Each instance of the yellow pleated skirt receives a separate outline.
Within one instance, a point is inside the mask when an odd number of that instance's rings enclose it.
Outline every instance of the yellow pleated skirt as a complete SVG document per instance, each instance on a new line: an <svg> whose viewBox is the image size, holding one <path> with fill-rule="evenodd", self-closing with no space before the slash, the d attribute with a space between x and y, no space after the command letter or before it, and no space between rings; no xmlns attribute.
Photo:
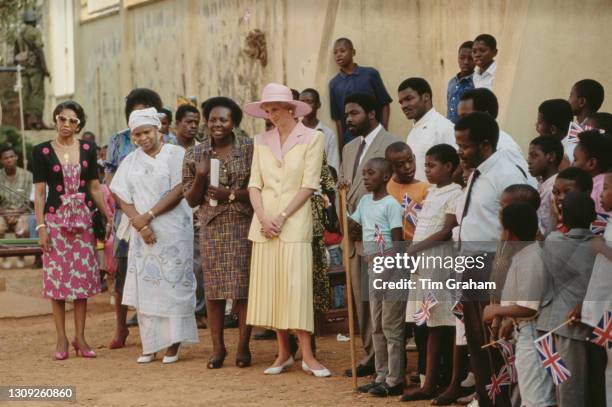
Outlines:
<svg viewBox="0 0 612 407"><path fill-rule="evenodd" d="M247 316L247 324L271 329L286 330L297 330L314 331L312 260L312 248L310 243L288 243L276 238L263 242L254 242L252 247Z"/></svg>

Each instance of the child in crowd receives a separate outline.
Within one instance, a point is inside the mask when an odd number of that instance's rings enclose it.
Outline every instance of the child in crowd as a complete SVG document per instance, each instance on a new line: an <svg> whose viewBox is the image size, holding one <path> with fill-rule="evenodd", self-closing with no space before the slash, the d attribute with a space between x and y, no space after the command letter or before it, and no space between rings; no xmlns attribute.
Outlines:
<svg viewBox="0 0 612 407"><path fill-rule="evenodd" d="M598 112L592 114L585 119L586 128L599 130L599 131L612 136L612 114L605 112Z"/></svg>
<svg viewBox="0 0 612 407"><path fill-rule="evenodd" d="M364 254L372 260L375 256L393 252L393 242L402 241L402 221L403 211L401 206L387 191L387 185L392 174L390 163L382 158L378 157L369 160L363 167L363 183L369 193L361 198L354 213L350 215L349 221L350 233L355 234L361 229L361 236L364 246ZM359 391L380 397L402 394L404 384L405 360L404 335L404 322L405 301L399 300L394 301L382 300L379 292L370 286L370 310L372 321L372 337L375 354L375 362L376 376L373 382L359 387Z"/></svg>
<svg viewBox="0 0 612 407"><path fill-rule="evenodd" d="M571 106L573 115L575 115L577 123L583 128L586 124L585 119L590 115L597 112L603 103L604 99L604 88L600 83L592 79L584 79L575 83L571 89L568 101Z"/></svg>
<svg viewBox="0 0 612 407"><path fill-rule="evenodd" d="M550 99L541 103L538 109L538 114L536 124L536 130L540 136L553 136L562 142L564 154L561 161L560 169L568 168L573 160L573 150L576 144L574 140L568 139L567 135L570 123L573 119L572 109L568 101L563 99Z"/></svg>
<svg viewBox="0 0 612 407"><path fill-rule="evenodd" d="M544 136L538 136L530 142L528 157L528 166L530 174L538 179L539 184L538 188L540 196L541 204L538 210L539 228L541 235L545 236L554 230L556 225L556 218L554 210L552 206L552 190L559 168L563 155L563 147L560 140L556 137Z"/></svg>
<svg viewBox="0 0 612 407"><path fill-rule="evenodd" d="M567 233L553 232L547 236L543 246L543 257L548 274L541 305L541 310L537 321L538 337L554 329L555 344L560 356L571 373L571 377L557 386L557 401L559 406L592 406L605 404L599 402L599 392L594 392L590 386L599 373L603 376L603 365L600 373L595 367L588 364L588 339L591 329L579 320L580 308L584 300L595 260L591 242L593 235L589 228L596 216L594 203L588 193L575 191L567 194L562 205L563 222L568 229ZM570 319L576 319L571 323L556 329Z"/></svg>
<svg viewBox="0 0 612 407"><path fill-rule="evenodd" d="M385 152L385 157L390 163L394 174L387 184L387 190L402 206L404 211L403 222L403 240L407 242L412 241L418 214L421 208L421 204L427 194L430 185L415 178L416 164L414 153L408 144L401 142L397 142L388 146ZM408 331L413 333L418 352L418 373L423 380L425 375L426 355L427 328L425 325L416 327L411 325ZM416 311L416 304L406 313L412 323L412 317ZM413 301L408 303L417 304Z"/></svg>
<svg viewBox="0 0 612 407"><path fill-rule="evenodd" d="M579 141L574 151L574 166L582 169L589 173L593 181L593 187L591 192L591 196L595 203L597 214L605 213L600 201L600 196L602 191L603 185L604 172L612 167L612 136L600 133L596 130L591 130L580 133L578 137Z"/></svg>
<svg viewBox="0 0 612 407"><path fill-rule="evenodd" d="M594 250L597 254L591 277L581 312L581 321L589 326L596 327L602 319L605 312L612 310L612 279L609 274L612 270L612 220L608 219L603 237L595 237L593 240L593 246ZM603 188L601 196L601 203L604 210L609 212L612 211L612 171L605 173ZM609 406L612 395L612 347L606 346L607 358L607 365L605 369L605 386ZM590 346L589 353L593 353L595 349Z"/></svg>
<svg viewBox="0 0 612 407"><path fill-rule="evenodd" d="M494 59L498 53L496 40L491 34L480 34L474 40L472 48L472 55L475 66L473 77L474 88L485 88L492 90L496 72L496 63Z"/></svg>
<svg viewBox="0 0 612 407"><path fill-rule="evenodd" d="M457 224L455 213L457 200L462 196L461 186L452 182L453 174L459 164L459 158L455 148L447 144L438 144L427 150L425 160L425 172L428 182L433 185L429 190L418 219L412 243L407 254L416 256L424 253L428 256L438 256L442 258L453 255L452 245L441 243L451 241L452 230ZM426 322L428 328L426 362L426 376L422 387L405 391L401 401L410 401L432 399L435 395L441 376L450 379L455 330L455 322L456 318L450 310L453 305L453 295L446 290L423 290L417 282L417 290L411 290L410 295L418 305L431 293L439 303L430 310L430 315ZM452 277L448 270L420 267L414 275L436 281L443 282ZM443 367L445 371L441 373L442 361L444 361ZM409 315L411 321L413 315Z"/></svg>
<svg viewBox="0 0 612 407"><path fill-rule="evenodd" d="M579 191L591 194L593 183L591 176L585 171L576 167L569 167L559 172L553 185L553 208L556 214L557 220L557 224L556 229L564 233L568 231L567 227L563 224L562 207L567 194L574 191Z"/></svg>
<svg viewBox="0 0 612 407"><path fill-rule="evenodd" d="M488 305L483 311L483 322L491 324L495 319L503 318L509 322L505 327L512 327L515 322L516 356L515 366L518 374L518 385L520 389L522 405L535 406L552 406L556 404L552 379L542 367L534 341L538 336L536 330L536 320L547 275L539 243L534 242L538 231L538 217L536 209L528 203L511 203L501 210L502 240L516 247L506 278L501 298L501 303ZM509 339L511 335L504 329L500 336L505 339Z"/></svg>

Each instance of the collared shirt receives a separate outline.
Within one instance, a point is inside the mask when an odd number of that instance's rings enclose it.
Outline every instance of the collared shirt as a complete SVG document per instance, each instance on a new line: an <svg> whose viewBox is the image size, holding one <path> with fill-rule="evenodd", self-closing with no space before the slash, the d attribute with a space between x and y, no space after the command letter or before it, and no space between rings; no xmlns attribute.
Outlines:
<svg viewBox="0 0 612 407"><path fill-rule="evenodd" d="M533 310L539 311L541 301L544 291L547 273L542 256L542 252L539 243L535 242L523 248L513 256L512 261L507 273L501 298L501 306L507 306L516 305ZM532 320L536 318L536 314L534 316L526 318L520 318L520 320Z"/></svg>
<svg viewBox="0 0 612 407"><path fill-rule="evenodd" d="M509 160L510 160L516 165L520 167L527 178L527 183L535 188L537 187L538 183L536 179L529 174L528 165L521 148L511 135L510 135L501 129L499 131L499 138L496 150L502 150L506 151Z"/></svg>
<svg viewBox="0 0 612 407"><path fill-rule="evenodd" d="M325 151L327 160L327 164L332 167L336 170L336 174L339 174L340 168L340 158L339 153L338 140L334 131L329 127L319 121L315 129L320 131L324 134L325 138Z"/></svg>
<svg viewBox="0 0 612 407"><path fill-rule="evenodd" d="M612 280L609 273L612 269L612 261L606 257L603 253L599 253L596 257L588 287L583 304L581 319L584 323L594 327L599 323L605 311L612 310ZM608 220L603 237L608 247L612 246L612 220Z"/></svg>
<svg viewBox="0 0 612 407"><path fill-rule="evenodd" d="M414 123L413 127L409 133L406 142L411 148L415 156L416 171L415 172L415 178L420 181L426 181L425 168L425 159L426 153L432 146L443 143L448 144L456 148L455 136L453 123L439 113L432 107L426 114Z"/></svg>
<svg viewBox="0 0 612 407"><path fill-rule="evenodd" d="M462 94L469 90L474 88L473 74L460 78L458 73L449 81L447 89L447 117L451 122L456 123L459 119L457 108Z"/></svg>
<svg viewBox="0 0 612 407"><path fill-rule="evenodd" d="M372 143L378 134L383 128L383 127L380 123L376 128L369 133L364 139L366 144L363 150L359 159L359 166L364 158L369 147Z"/></svg>
<svg viewBox="0 0 612 407"><path fill-rule="evenodd" d="M392 100L386 89L379 73L375 68L356 65L351 74L347 74L341 70L329 83L330 103L331 114L332 120L341 120L343 132L346 132L346 126L344 108L344 103L346 96L355 93L366 93L374 96L381 107L390 104Z"/></svg>
<svg viewBox="0 0 612 407"><path fill-rule="evenodd" d="M498 150L476 168L481 174L475 181L471 192L467 214L461 219L460 238L461 242L495 242L500 240L501 226L499 216L501 195L506 187L515 184L526 184L526 177L513 161L508 158L508 150ZM474 178L473 173L465 190L469 191ZM465 204L468 195L467 191L463 200Z"/></svg>
<svg viewBox="0 0 612 407"><path fill-rule="evenodd" d="M121 131L111 136L108 147L105 164L105 173L112 173L116 172L119 166L125 157L137 149L137 145L131 141L129 128Z"/></svg>
<svg viewBox="0 0 612 407"><path fill-rule="evenodd" d="M489 67L485 71L481 73L479 67L475 67L473 78L474 88L486 88L492 90L493 86L493 82L495 78L496 68L496 61L493 61Z"/></svg>
<svg viewBox="0 0 612 407"><path fill-rule="evenodd" d="M537 212L539 220L539 228L542 235L546 236L554 230L557 223L557 218L554 209L552 199L552 191L557 175L557 173L542 182L539 182L538 187L541 203Z"/></svg>
<svg viewBox="0 0 612 407"><path fill-rule="evenodd" d="M593 235L589 229L574 228L563 234L559 232L553 232L546 237L543 248L543 256L547 270L547 279L542 302L542 308L537 323L537 329L544 331L549 331L564 323L569 312L584 301L595 261L595 254L592 249L592 241ZM581 322L577 322L571 325L567 325L555 331L555 334L581 341L586 341L591 329Z"/></svg>
<svg viewBox="0 0 612 407"><path fill-rule="evenodd" d="M17 166L15 176L9 177L4 169L0 169L0 192L0 207L4 210L22 210L28 207L30 194L33 189L33 178L32 173L20 167Z"/></svg>

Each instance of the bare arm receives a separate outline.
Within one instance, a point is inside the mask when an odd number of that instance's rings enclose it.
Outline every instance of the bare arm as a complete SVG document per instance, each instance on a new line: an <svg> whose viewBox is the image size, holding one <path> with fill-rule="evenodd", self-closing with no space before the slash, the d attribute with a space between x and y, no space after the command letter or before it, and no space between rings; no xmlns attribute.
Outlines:
<svg viewBox="0 0 612 407"><path fill-rule="evenodd" d="M40 225L44 225L44 209L46 197L46 183L44 182L34 183L35 191L34 200L35 214L37 226ZM45 226L38 228L39 238L39 244L44 252L49 252L51 248L50 240Z"/></svg>
<svg viewBox="0 0 612 407"><path fill-rule="evenodd" d="M99 181L97 179L93 180L90 180L88 184L88 188L96 206L101 212L107 220L109 224L112 222L112 217L109 210L106 206L105 202L104 197L101 190Z"/></svg>
<svg viewBox="0 0 612 407"><path fill-rule="evenodd" d="M193 208L198 206L203 203L208 184L207 182L206 175L201 175L197 171L192 183L184 189L184 196L189 205Z"/></svg>
<svg viewBox="0 0 612 407"><path fill-rule="evenodd" d="M131 220L132 225L138 230L140 231L152 221L155 218L171 210L178 205L183 198L183 186L179 183L156 203L147 213L139 214L134 207L134 212L132 212L130 207L130 213L124 211ZM121 206L121 207L123 211L123 206Z"/></svg>
<svg viewBox="0 0 612 407"><path fill-rule="evenodd" d="M388 126L390 115L390 108L389 104L382 106L381 113L381 122L384 128L388 130Z"/></svg>
<svg viewBox="0 0 612 407"><path fill-rule="evenodd" d="M286 216L279 214L272 220L272 224L281 229L285 221L306 203L310 198L315 191L314 189L306 188L300 188L300 189L293 198L283 212L284 212Z"/></svg>
<svg viewBox="0 0 612 407"><path fill-rule="evenodd" d="M538 312L532 309L517 305L502 306L497 304L492 304L485 307L483 315L483 320L485 323L489 323L497 317L504 318L504 317L515 318L528 318L533 316Z"/></svg>

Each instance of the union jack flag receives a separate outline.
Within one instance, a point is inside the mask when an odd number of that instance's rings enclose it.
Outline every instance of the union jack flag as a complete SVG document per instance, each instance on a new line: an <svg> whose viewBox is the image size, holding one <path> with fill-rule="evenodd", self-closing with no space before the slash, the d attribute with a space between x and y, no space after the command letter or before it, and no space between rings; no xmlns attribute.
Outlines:
<svg viewBox="0 0 612 407"><path fill-rule="evenodd" d="M515 364L516 357L515 356L513 343L509 342L504 339L501 339L496 342L499 346L502 355L505 361L507 369L510 379L512 383L516 383L518 379Z"/></svg>
<svg viewBox="0 0 612 407"><path fill-rule="evenodd" d="M603 234L607 225L609 218L610 215L606 213L597 213L597 216L595 220L591 223L590 230L595 234Z"/></svg>
<svg viewBox="0 0 612 407"><path fill-rule="evenodd" d="M570 141L574 143L578 143L578 135L585 130L578 124L572 121L569 126L567 135L568 141Z"/></svg>
<svg viewBox="0 0 612 407"><path fill-rule="evenodd" d="M552 334L547 334L535 340L535 344L543 365L547 371L552 377L555 384L557 386L571 377L571 373L567 368L557 351L553 339Z"/></svg>
<svg viewBox="0 0 612 407"><path fill-rule="evenodd" d="M409 197L407 193L404 193L402 201L402 206L404 209L404 217L406 221L410 223L414 228L417 222L418 214L422 208L422 206L418 204L415 200L413 200Z"/></svg>
<svg viewBox="0 0 612 407"><path fill-rule="evenodd" d="M381 229L377 223L375 226L375 230L374 239L378 249L381 254L385 253L384 252L386 241Z"/></svg>
<svg viewBox="0 0 612 407"><path fill-rule="evenodd" d="M488 396L494 404L496 396L501 393L501 386L507 385L511 385L511 379L505 365L496 376L495 372L491 377L491 383L485 386L488 392Z"/></svg>
<svg viewBox="0 0 612 407"><path fill-rule="evenodd" d="M430 311L434 306L438 304L438 302L432 292L429 292L425 299L424 299L422 303L419 311L414 314L414 318L416 325L420 326L425 324L428 320L430 316Z"/></svg>
<svg viewBox="0 0 612 407"><path fill-rule="evenodd" d="M603 315L599 323L593 330L590 341L598 345L603 347L612 348L612 311L608 310Z"/></svg>
<svg viewBox="0 0 612 407"><path fill-rule="evenodd" d="M450 310L456 317L458 319L462 322L464 321L464 314L463 305L460 301L456 301L454 305L452 306Z"/></svg>

